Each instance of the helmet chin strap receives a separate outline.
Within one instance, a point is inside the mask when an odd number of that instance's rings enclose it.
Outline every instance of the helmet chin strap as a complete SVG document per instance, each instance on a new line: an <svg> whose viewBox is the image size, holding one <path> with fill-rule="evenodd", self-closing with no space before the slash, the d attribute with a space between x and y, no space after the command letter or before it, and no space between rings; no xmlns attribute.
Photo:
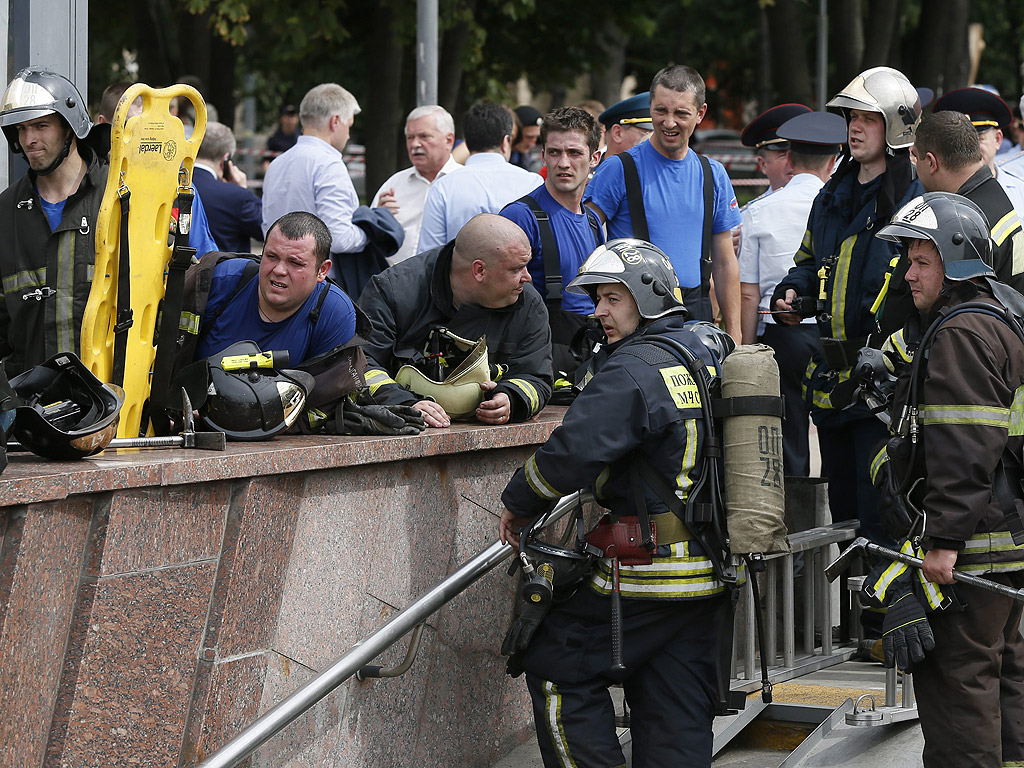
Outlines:
<svg viewBox="0 0 1024 768"><path fill-rule="evenodd" d="M35 176L46 176L54 172L69 155L73 136L70 126L67 129L67 134L62 152L47 169L39 171L35 171Z"/></svg>

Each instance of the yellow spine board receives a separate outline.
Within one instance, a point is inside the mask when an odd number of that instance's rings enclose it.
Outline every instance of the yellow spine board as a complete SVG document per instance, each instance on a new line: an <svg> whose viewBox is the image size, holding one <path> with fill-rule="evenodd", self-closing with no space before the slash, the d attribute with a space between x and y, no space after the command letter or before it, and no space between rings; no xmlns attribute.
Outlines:
<svg viewBox="0 0 1024 768"><path fill-rule="evenodd" d="M82 326L81 359L104 383L112 379L120 245L121 206L118 191L123 183L130 189L129 230L133 323L128 335L123 388L126 396L117 433L118 437L133 437L139 435L143 406L150 394L150 380L155 353L158 306L164 295L166 272L171 255L171 219L179 188L179 171L183 184L190 185L193 165L206 128L206 104L196 89L180 84L159 90L137 83L127 90L117 105L112 125L110 170L97 221L95 274ZM181 95L193 103L197 120L190 138L186 138L183 122L170 112L171 101ZM128 117L129 109L138 97L142 100L142 114Z"/></svg>

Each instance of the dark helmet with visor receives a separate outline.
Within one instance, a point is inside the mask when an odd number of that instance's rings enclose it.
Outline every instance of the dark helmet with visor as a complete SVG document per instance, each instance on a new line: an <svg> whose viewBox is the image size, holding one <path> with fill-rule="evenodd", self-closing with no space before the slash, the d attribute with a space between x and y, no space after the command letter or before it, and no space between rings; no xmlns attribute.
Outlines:
<svg viewBox="0 0 1024 768"><path fill-rule="evenodd" d="M942 192L929 192L906 203L877 234L879 238L899 243L906 249L908 239L929 240L934 244L942 260L946 278L953 281L960 281L983 276L996 277L992 267L992 243L988 221L979 207L971 201L957 194Z"/></svg>
<svg viewBox="0 0 1024 768"><path fill-rule="evenodd" d="M175 385L185 388L194 407L198 410L201 423L208 428L222 432L232 441L257 441L269 439L291 427L298 419L315 384L314 376L303 371L285 369L287 357L282 361L282 352L273 354L281 368L259 366L254 362L263 356L259 347L254 341L241 341L230 346L216 355L195 362L182 370ZM239 364L238 360L253 361L253 364Z"/></svg>
<svg viewBox="0 0 1024 768"><path fill-rule="evenodd" d="M619 238L610 241L594 250L581 266L576 277L565 288L570 292L589 295L596 301L596 289L599 284L620 283L627 288L637 305L640 316L647 320L654 320L670 314L680 314L688 312L681 300L678 281L668 257L658 248L647 241L631 238Z"/></svg>
<svg viewBox="0 0 1024 768"><path fill-rule="evenodd" d="M124 392L116 385L102 383L73 353L60 353L47 361L13 378L10 385L21 404L16 409L12 430L14 435L26 448L43 457L57 460L78 459L97 453L108 445L116 432L120 410L124 401Z"/></svg>

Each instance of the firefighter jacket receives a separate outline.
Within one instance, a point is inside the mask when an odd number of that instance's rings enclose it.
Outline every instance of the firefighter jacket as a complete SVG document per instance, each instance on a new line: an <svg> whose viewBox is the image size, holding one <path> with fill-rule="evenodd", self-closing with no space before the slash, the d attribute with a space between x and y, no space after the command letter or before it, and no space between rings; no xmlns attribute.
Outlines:
<svg viewBox="0 0 1024 768"><path fill-rule="evenodd" d="M859 164L851 160L825 186L814 201L803 240L795 257L795 265L777 287L774 296L782 295L788 287L794 289L798 296L819 297L821 273L825 274L825 308L818 321L823 347L809 362L805 379L806 397L816 423L828 425L871 417L865 406L859 404L840 413L831 401L830 392L836 384L848 380L857 352L875 329L873 307L897 253L896 244L874 237L876 229L885 224L895 210L924 191L918 180L899 182L894 179L907 170L890 160L889 170L862 186L857 180ZM895 327L902 324L905 314Z"/></svg>
<svg viewBox="0 0 1024 768"><path fill-rule="evenodd" d="M474 340L486 335L488 363L508 366L492 393L503 392L508 395L512 406L512 421L523 421L538 413L548 401L552 390L550 330L544 302L531 285L526 285L516 302L509 306L496 309L473 305L454 306L450 281L454 241L400 263L371 278L358 302L372 322L372 329L363 347L368 360L366 382L375 401L385 405L411 405L423 398L398 385L392 378L403 364L421 365L429 352L429 338L432 330L442 326L461 338Z"/></svg>
<svg viewBox="0 0 1024 768"><path fill-rule="evenodd" d="M60 226L52 233L35 185L35 174L30 171L0 194L0 230L7 243L0 254L0 278L4 300L0 304L0 358L5 358L6 373L12 377L42 363L59 352L80 353L81 325L91 289L95 257L95 230L97 216L106 182L108 166L84 143L78 142L78 151L89 167L77 191L66 200Z"/></svg>
<svg viewBox="0 0 1024 768"><path fill-rule="evenodd" d="M1024 292L1024 231L1017 213L1002 187L992 174L988 166L983 165L956 192L972 201L982 210L988 221L994 246L993 255L993 268L999 280L1009 285L1019 292Z"/></svg>
<svg viewBox="0 0 1024 768"><path fill-rule="evenodd" d="M513 477L501 496L505 507L518 516L536 516L548 510L554 501L579 489L590 489L600 504L619 516L635 515L633 461L643 461L664 478L685 503L699 476L705 438L698 389L686 365L669 353L643 341L647 334L667 334L687 346L713 368L713 359L694 334L684 328L684 318L674 315L654 321L607 349L610 354L567 411L560 426ZM723 590L704 551L695 540L659 545L651 565L620 566L622 597L684 599L707 597ZM602 561L589 582L596 591L607 594L611 588L609 561ZM669 511L658 495L644 484L643 492L647 509L652 517Z"/></svg>
<svg viewBox="0 0 1024 768"><path fill-rule="evenodd" d="M1019 462L1024 444L1024 345L1005 321L984 312L965 311L945 319L925 348L910 350L915 358L924 355L918 368L919 386L916 407L916 428L919 442L910 471L923 480L923 491L914 494L925 515L923 546L959 550L957 569L983 573L1024 569L1024 547L1014 546L1008 528L1008 521L997 497L996 476L1007 453ZM901 371L892 408L894 429L913 434L914 426L902 430L899 416L913 407L911 389L913 366L907 365ZM960 284L943 307L951 311L968 300L999 306L987 289L973 282ZM934 321L940 308L936 307L926 322ZM1010 482L1019 496L1021 485ZM906 338L914 337L908 324Z"/></svg>

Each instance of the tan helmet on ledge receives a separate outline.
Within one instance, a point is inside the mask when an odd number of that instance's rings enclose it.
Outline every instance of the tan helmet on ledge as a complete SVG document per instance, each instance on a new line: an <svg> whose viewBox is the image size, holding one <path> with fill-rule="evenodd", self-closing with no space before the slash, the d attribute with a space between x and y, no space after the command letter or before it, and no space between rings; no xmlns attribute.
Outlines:
<svg viewBox="0 0 1024 768"><path fill-rule="evenodd" d="M491 380L485 336L474 342L446 332L446 336L457 348L470 351L467 357L441 382L430 379L414 366L405 365L400 368L395 377L396 382L422 397L429 398L438 403L452 419L467 419L473 416L485 395L479 384Z"/></svg>

